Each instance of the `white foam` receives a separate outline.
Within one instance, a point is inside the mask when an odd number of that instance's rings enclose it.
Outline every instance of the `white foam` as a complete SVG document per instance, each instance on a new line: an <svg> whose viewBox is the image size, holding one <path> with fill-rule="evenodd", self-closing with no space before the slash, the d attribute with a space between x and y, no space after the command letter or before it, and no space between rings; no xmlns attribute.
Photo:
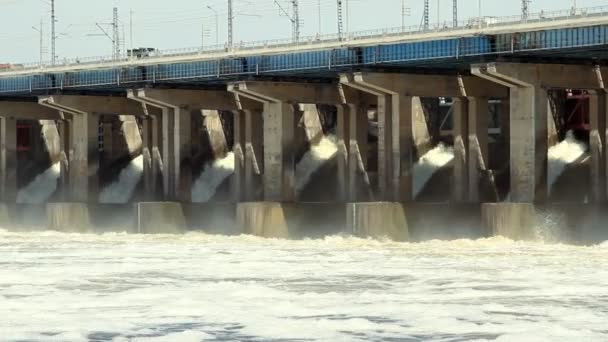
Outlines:
<svg viewBox="0 0 608 342"><path fill-rule="evenodd" d="M263 239L249 236L225 237L191 233L185 235L65 234L56 232L20 233L0 231L0 260L10 260L0 270L0 318L2 340L62 341L95 340L127 341L132 340L304 340L325 341L413 339L422 340L476 340L529 341L534 339L599 341L608 339L606 327L608 300L606 296L608 249L510 241L503 238L446 242L432 241L418 244L371 240L340 236L319 240L292 241Z"/></svg>
<svg viewBox="0 0 608 342"><path fill-rule="evenodd" d="M315 173L326 163L337 154L338 150L337 140L335 136L331 135L329 136L325 136L320 140L318 144L312 145L309 151L307 152L296 166L295 178L296 185L295 185L297 193L301 193L308 184Z"/></svg>
<svg viewBox="0 0 608 342"><path fill-rule="evenodd" d="M19 190L17 196L17 203L22 204L43 204L54 194L57 189L57 183L60 176L60 163L56 163L49 168L44 173L40 174L31 182L25 187Z"/></svg>
<svg viewBox="0 0 608 342"><path fill-rule="evenodd" d="M454 152L453 148L440 143L433 149L428 152L423 156L419 160L415 165L413 170L414 194L414 198L417 197L434 174L454 160Z"/></svg>
<svg viewBox="0 0 608 342"><path fill-rule="evenodd" d="M135 190L143 175L144 163L144 158L142 154L132 160L120 173L118 180L104 188L99 195L99 203L116 204L121 204L128 203L131 199Z"/></svg>
<svg viewBox="0 0 608 342"><path fill-rule="evenodd" d="M556 182L566 169L568 165L573 163L580 159L587 151L588 147L585 143L576 140L572 131L568 131L565 139L556 145L549 148L548 153L548 184L549 192L550 194Z"/></svg>
<svg viewBox="0 0 608 342"><path fill-rule="evenodd" d="M225 180L227 178L233 174L235 169L235 156L233 152L229 152L224 158L215 160L211 165L207 165L196 181L192 189L191 194L193 203L204 203L210 201L216 193L217 189Z"/></svg>

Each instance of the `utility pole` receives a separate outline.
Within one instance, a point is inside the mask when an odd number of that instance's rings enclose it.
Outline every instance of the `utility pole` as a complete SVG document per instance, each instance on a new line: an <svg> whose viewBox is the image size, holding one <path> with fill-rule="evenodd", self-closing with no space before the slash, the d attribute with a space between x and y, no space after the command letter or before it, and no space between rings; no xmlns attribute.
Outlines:
<svg viewBox="0 0 608 342"><path fill-rule="evenodd" d="M217 11L212 7L208 5L207 8L213 12L214 12L215 18L215 30L216 38L215 45L218 46L219 46L219 15Z"/></svg>
<svg viewBox="0 0 608 342"><path fill-rule="evenodd" d="M406 0L401 0L401 20L402 32L404 32L406 27L406 22L405 18L411 14L411 9L408 7L406 7Z"/></svg>
<svg viewBox="0 0 608 342"><path fill-rule="evenodd" d="M430 17L429 2L431 0L424 0L424 4L423 21L423 28L426 32L429 28L429 15Z"/></svg>
<svg viewBox="0 0 608 342"><path fill-rule="evenodd" d="M56 26L55 5L55 0L51 0L51 53L51 64L55 66L56 58Z"/></svg>
<svg viewBox="0 0 608 342"><path fill-rule="evenodd" d="M233 18L234 20L233 11L233 0L228 0L228 48L231 49L233 45Z"/></svg>
<svg viewBox="0 0 608 342"><path fill-rule="evenodd" d="M31 28L33 29L39 33L39 64L41 67L44 61L44 23L42 18L41 17L40 23L40 28L34 27Z"/></svg>
<svg viewBox="0 0 608 342"><path fill-rule="evenodd" d="M317 6L318 14L318 34L320 35L322 30L321 7L321 0L318 0Z"/></svg>
<svg viewBox="0 0 608 342"><path fill-rule="evenodd" d="M120 40L119 23L118 12L118 8L114 6L113 11L113 20L112 25L113 31L113 35L112 39L113 43L113 51L114 59L119 59L121 55Z"/></svg>
<svg viewBox="0 0 608 342"><path fill-rule="evenodd" d="M337 0L337 18L338 30L338 34L339 40L342 40L343 36L343 19L342 4L342 0Z"/></svg>
<svg viewBox="0 0 608 342"><path fill-rule="evenodd" d="M524 23L527 22L529 15L529 2L530 4L531 0L522 0L522 20Z"/></svg>
<svg viewBox="0 0 608 342"><path fill-rule="evenodd" d="M458 27L458 0L453 0L453 28L454 28Z"/></svg>
<svg viewBox="0 0 608 342"><path fill-rule="evenodd" d="M130 22L129 20L130 30L129 34L130 36L129 42L130 48L130 57L134 56L133 55L134 44L133 39L133 15L134 13L132 9L130 11Z"/></svg>
<svg viewBox="0 0 608 342"><path fill-rule="evenodd" d="M292 9L293 11L291 15L285 10L277 0L274 0L274 2L282 13L292 22L292 39L294 42L298 42L300 37L300 24L299 7L298 0L291 0L292 4Z"/></svg>
<svg viewBox="0 0 608 342"><path fill-rule="evenodd" d="M292 0L293 20L293 38L295 42L298 42L300 37L300 24L299 5L298 0Z"/></svg>

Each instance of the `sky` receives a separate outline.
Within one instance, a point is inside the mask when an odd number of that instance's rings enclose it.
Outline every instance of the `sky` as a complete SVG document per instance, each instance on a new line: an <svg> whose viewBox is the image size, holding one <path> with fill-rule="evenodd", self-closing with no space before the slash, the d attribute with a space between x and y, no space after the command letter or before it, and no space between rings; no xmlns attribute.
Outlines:
<svg viewBox="0 0 608 342"><path fill-rule="evenodd" d="M225 44L227 33L227 0L55 0L58 38L56 48L58 59L112 55L112 43L96 24L111 32L111 27L103 24L112 22L113 7L118 7L125 47L151 47L161 49L191 48L203 45L215 45L217 37L219 44ZM40 35L38 31L42 22L44 60L50 60L50 0L0 0L0 63L26 63L39 61ZM290 38L292 33L290 18L282 14L274 0L233 0L235 16L234 23L234 42L259 41ZM359 31L401 26L402 0L348 0L348 31ZM336 0L299 0L302 26L301 36L311 36L337 32L336 13ZM481 0L482 16L507 16L520 14L521 0ZM431 22L451 22L452 10L452 0L431 0ZM533 0L530 6L532 12L568 9L573 6L574 0ZM423 11L423 0L404 0L411 13L405 19L407 26L420 25ZM478 0L459 0L459 19L464 20L478 16ZM577 0L577 7L608 6L608 0ZM276 0L289 13L291 0ZM130 26L133 22L133 42L130 41ZM219 30L216 30L216 17L213 10L217 12Z"/></svg>

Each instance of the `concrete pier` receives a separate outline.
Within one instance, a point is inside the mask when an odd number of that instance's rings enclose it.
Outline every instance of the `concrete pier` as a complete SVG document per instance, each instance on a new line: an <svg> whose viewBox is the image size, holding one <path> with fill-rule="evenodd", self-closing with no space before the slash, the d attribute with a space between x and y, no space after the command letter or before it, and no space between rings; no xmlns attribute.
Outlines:
<svg viewBox="0 0 608 342"><path fill-rule="evenodd" d="M606 141L608 132L606 130L607 126L608 104L606 92L603 90L590 91L589 98L589 112L590 126L589 147L591 162L591 171L590 173L592 202L601 203L606 201L608 192L607 169L607 165L608 161L606 151L607 146Z"/></svg>
<svg viewBox="0 0 608 342"><path fill-rule="evenodd" d="M135 232L141 234L172 234L181 233L185 231L187 227L185 215L181 204L176 202L144 202L135 204Z"/></svg>
<svg viewBox="0 0 608 342"><path fill-rule="evenodd" d="M347 204L347 229L357 236L365 238L369 237L374 238L388 238L397 241L407 241L409 238L409 233L405 209L402 204L386 202L352 203Z"/></svg>
<svg viewBox="0 0 608 342"><path fill-rule="evenodd" d="M535 240L534 229L537 224L535 206L531 203L492 203L492 204L482 204L482 225L487 229L491 236L500 236L515 240Z"/></svg>
<svg viewBox="0 0 608 342"><path fill-rule="evenodd" d="M17 193L17 140L16 136L17 130L15 117L5 116L0 118L0 193L5 204L6 203L14 203L16 199Z"/></svg>
<svg viewBox="0 0 608 342"><path fill-rule="evenodd" d="M92 227L89 212L89 206L85 203L49 203L47 206L47 229L69 233L84 233L92 231Z"/></svg>

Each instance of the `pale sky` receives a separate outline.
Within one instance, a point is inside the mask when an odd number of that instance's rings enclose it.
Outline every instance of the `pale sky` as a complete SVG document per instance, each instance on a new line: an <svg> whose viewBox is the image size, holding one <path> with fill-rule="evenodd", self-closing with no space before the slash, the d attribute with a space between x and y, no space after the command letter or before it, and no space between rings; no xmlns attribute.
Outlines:
<svg viewBox="0 0 608 342"><path fill-rule="evenodd" d="M112 51L112 42L106 37L98 35L102 32L94 23L111 23L113 6L119 7L119 18L124 27L125 45L130 47L129 36L130 11L133 10L133 46L138 47L152 47L162 49L197 47L201 45L203 26L207 32L204 45L214 45L216 40L215 15L207 6L214 8L219 14L219 41L222 45L226 41L227 23L227 0L55 0L57 21L57 55L62 58L110 55ZM32 27L40 27L40 19L44 20L44 32L45 60L50 60L50 0L0 0L0 63L37 62L39 58L39 34ZM235 16L235 42L291 38L291 22L289 18L281 14L274 0L234 0ZM401 26L401 0L349 0L349 31L358 31ZM322 34L337 32L336 15L336 0L299 0L302 24L302 36L316 35L320 25ZM500 16L519 15L521 6L521 0L482 0L482 12L484 16ZM436 23L438 15L441 22L451 21L452 9L452 0L431 0L431 22ZM573 6L574 0L532 0L531 12L567 9ZM421 25L423 0L405 0L407 7L411 8L411 15L405 18L407 25ZM478 0L459 0L459 17L462 21L478 15ZM578 7L608 6L608 0L576 0ZM289 13L291 1L277 0ZM441 6L438 14L437 2ZM109 26L102 26L110 32ZM319 3L321 15L319 20Z"/></svg>

